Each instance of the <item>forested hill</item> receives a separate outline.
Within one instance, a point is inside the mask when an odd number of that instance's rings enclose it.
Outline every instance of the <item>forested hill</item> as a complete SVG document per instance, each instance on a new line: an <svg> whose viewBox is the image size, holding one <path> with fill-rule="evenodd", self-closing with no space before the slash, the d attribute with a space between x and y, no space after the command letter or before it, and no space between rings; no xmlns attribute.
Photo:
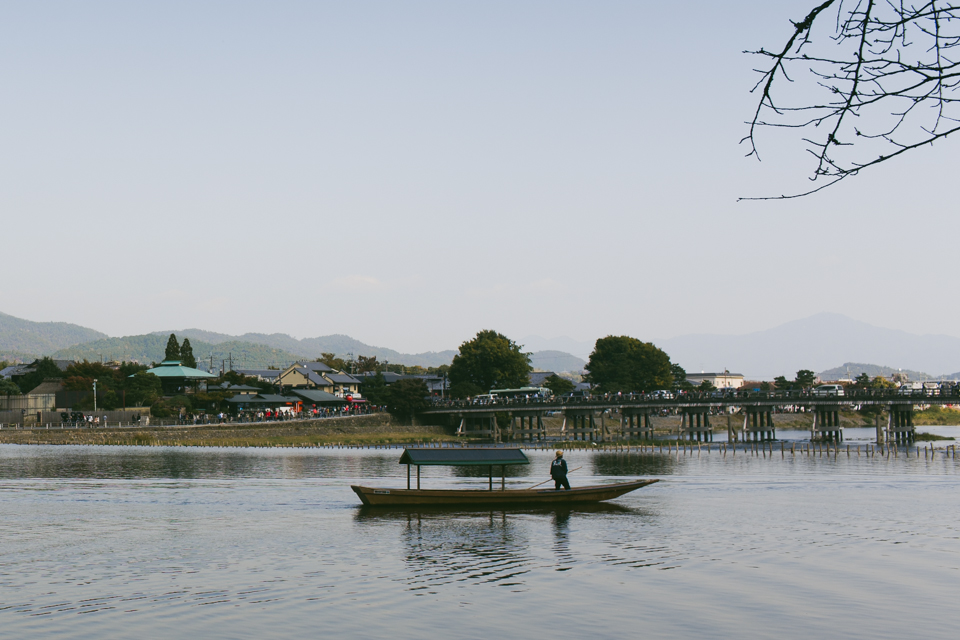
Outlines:
<svg viewBox="0 0 960 640"><path fill-rule="evenodd" d="M106 334L74 324L59 322L35 322L0 313L0 351L11 353L38 355L48 354L61 349L82 343L107 338Z"/></svg>
<svg viewBox="0 0 960 640"><path fill-rule="evenodd" d="M361 356L375 356L379 361L410 366L416 365L430 367L449 364L457 351L451 350L413 354L405 354L392 349L371 346L346 335L336 334L311 338L298 339L286 334L277 333L271 334L249 333L238 336L233 336L197 329L184 329L155 333L165 337L174 332L179 338L188 337L192 342L196 340L220 346L229 341L239 341L260 344L293 353L309 359L319 358L322 353L333 353L340 357L345 358L352 354L355 359Z"/></svg>
<svg viewBox="0 0 960 640"><path fill-rule="evenodd" d="M103 339L62 349L52 355L57 359L65 359L97 361L103 360L134 361L146 364L163 360L169 334L152 334ZM219 369L221 361L232 357L234 369L249 368L283 367L294 361L302 359L302 356L264 345L234 340L213 344L191 338L191 344L195 358L200 363L207 363L205 368L209 368L212 355L215 369ZM180 341L187 336L176 334Z"/></svg>

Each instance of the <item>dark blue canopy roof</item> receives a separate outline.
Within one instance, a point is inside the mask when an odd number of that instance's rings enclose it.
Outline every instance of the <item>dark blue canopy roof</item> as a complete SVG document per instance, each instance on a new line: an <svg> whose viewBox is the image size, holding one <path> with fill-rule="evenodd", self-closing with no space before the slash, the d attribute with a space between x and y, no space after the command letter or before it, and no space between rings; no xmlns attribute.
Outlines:
<svg viewBox="0 0 960 640"><path fill-rule="evenodd" d="M518 465L523 464L529 464L529 460L519 448L416 448L405 449L400 459L400 464L411 464L421 466L435 465L456 466Z"/></svg>

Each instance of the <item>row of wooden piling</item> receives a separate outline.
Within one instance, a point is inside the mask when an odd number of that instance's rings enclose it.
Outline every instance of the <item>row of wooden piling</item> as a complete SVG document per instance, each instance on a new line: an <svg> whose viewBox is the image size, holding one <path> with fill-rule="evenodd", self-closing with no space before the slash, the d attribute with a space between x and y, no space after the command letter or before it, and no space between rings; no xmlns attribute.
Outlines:
<svg viewBox="0 0 960 640"><path fill-rule="evenodd" d="M578 441L527 443L519 444L520 448L528 450L547 450L562 449L570 451L583 451L632 454L699 455L716 453L722 457L736 457L737 453L758 457L773 457L776 452L775 442L729 443L716 443L676 440L647 444L600 444ZM779 446L780 458L785 458L788 452L792 456L823 457L824 453L837 459L843 452L847 457L898 458L901 452L907 457L934 459L939 451L947 458L956 459L957 445L951 445L939 450L931 445L908 447L881 444L847 445L825 442L792 442L787 449L786 442L780 441ZM145 445L131 443L126 446L175 446L269 448L346 449L362 450L414 448L462 448L476 444L460 442L438 442L416 441L412 443L311 443L256 445L233 445L195 442L185 445L179 441L164 443L158 440ZM95 446L114 446L104 443L90 443Z"/></svg>
<svg viewBox="0 0 960 640"><path fill-rule="evenodd" d="M778 446L781 458L785 458L788 453L792 456L823 457L825 452L828 457L832 455L836 458L845 453L847 457L865 457L898 458L901 452L907 457L934 459L939 451L947 458L956 459L957 445L949 445L941 450L932 446L900 447L881 444L847 445L836 444L829 441L793 443L788 448L782 440ZM677 441L666 441L650 445L600 445L584 448L592 451L622 453L654 453L670 455L689 455L715 452L724 457L729 454L734 458L739 450L742 454L765 458L775 456L776 448L774 442L734 443L708 443Z"/></svg>

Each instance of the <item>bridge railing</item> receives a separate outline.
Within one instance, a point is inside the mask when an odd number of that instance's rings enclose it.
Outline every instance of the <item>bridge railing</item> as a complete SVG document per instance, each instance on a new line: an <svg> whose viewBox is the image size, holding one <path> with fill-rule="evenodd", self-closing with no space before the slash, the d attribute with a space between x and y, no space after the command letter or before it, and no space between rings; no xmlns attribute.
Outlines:
<svg viewBox="0 0 960 640"><path fill-rule="evenodd" d="M555 396L551 398L534 397L446 399L430 398L430 410L477 409L504 410L543 407L545 410L618 404L662 406L690 404L734 405L740 402L778 400L785 404L802 404L811 400L833 400L846 404L859 401L896 400L919 400L937 398L941 400L956 399L960 404L960 386L943 386L936 388L865 389L851 388L845 389L843 395L821 392L815 389L723 392L690 391L666 394L662 392L642 393L612 393L577 396Z"/></svg>

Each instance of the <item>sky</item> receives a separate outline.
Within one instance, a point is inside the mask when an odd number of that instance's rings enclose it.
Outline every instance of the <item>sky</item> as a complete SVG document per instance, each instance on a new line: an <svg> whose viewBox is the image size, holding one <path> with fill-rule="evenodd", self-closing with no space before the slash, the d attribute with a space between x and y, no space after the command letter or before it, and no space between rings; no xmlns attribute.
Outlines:
<svg viewBox="0 0 960 640"><path fill-rule="evenodd" d="M953 190L957 166L954 142L922 150L816 195L793 201L736 202L738 197L805 190L811 165L796 138L764 132L759 163L739 143L755 104L753 59L744 49L780 46L812 4L804 1L664 2L487 2L6 2L0 8L0 202L4 275L0 284L0 311L32 320L73 322L117 336L191 327L226 333L283 332L302 338L343 332L369 344L413 352L454 348L483 328L518 338L531 335L589 341L611 334L654 340L692 333L743 334L826 311L909 332L958 335L955 246L960 226Z"/></svg>

